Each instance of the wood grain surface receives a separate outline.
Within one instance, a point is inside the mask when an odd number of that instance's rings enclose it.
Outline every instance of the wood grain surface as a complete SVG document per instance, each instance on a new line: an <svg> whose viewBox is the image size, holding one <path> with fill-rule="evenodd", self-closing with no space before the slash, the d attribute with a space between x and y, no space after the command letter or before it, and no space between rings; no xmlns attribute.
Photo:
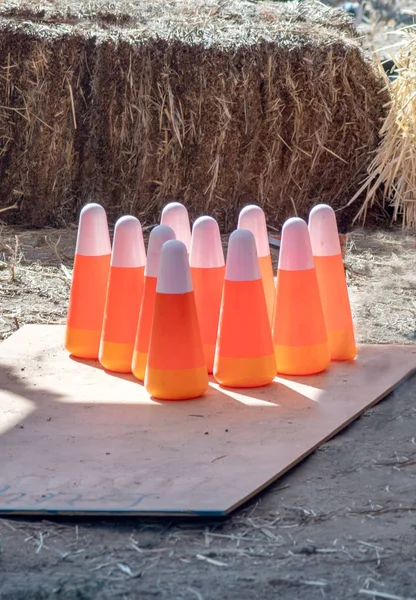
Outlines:
<svg viewBox="0 0 416 600"><path fill-rule="evenodd" d="M27 325L0 344L0 513L171 515L225 515L259 492L386 395L416 371L416 346L362 346L355 362L332 364L327 372L313 377L278 378L268 387L244 390L221 389L212 379L207 395L199 399L183 402L162 402L151 399L140 383L131 376L119 376L104 372L97 362L72 360L63 349L64 326Z"/></svg>

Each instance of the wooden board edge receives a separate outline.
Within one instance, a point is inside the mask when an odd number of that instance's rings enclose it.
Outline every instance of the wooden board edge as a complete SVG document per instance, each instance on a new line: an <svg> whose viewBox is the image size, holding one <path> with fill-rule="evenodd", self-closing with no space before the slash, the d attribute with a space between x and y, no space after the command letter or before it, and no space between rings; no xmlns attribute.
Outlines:
<svg viewBox="0 0 416 600"><path fill-rule="evenodd" d="M342 424L318 443L306 451L299 457L275 476L271 478L252 492L245 498L233 504L227 511L227 515L242 507L256 496L261 493L299 464L319 448L364 414L367 411L386 398L399 387L404 383L416 375L416 366L409 369L408 373L399 380L353 416L349 420Z"/></svg>
<svg viewBox="0 0 416 600"><path fill-rule="evenodd" d="M4 509L0 507L0 517L26 516L41 517L71 517L75 518L82 517L89 517L94 518L103 517L142 518L190 518L194 519L199 518L225 518L232 512L228 509L216 510L201 510L193 511L185 510L181 511L177 510L164 510L139 512L135 511L119 509L97 509L69 510L49 509L45 508L41 510L33 508L24 508Z"/></svg>

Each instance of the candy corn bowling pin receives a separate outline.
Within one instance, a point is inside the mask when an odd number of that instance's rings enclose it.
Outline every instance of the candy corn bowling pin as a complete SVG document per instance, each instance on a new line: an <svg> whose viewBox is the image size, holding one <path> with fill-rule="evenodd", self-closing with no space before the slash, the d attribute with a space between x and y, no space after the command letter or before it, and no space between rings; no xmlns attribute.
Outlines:
<svg viewBox="0 0 416 600"><path fill-rule="evenodd" d="M273 337L278 373L289 375L307 375L317 373L326 369L330 361L330 357L326 330L307 224L301 218L290 218L284 225L282 231L277 281L277 288L273 326Z"/></svg>
<svg viewBox="0 0 416 600"><path fill-rule="evenodd" d="M276 376L276 368L270 327L254 237L252 233L245 229L238 229L230 235L228 250L220 319L214 366L214 376L220 384L229 387L257 387L269 384Z"/></svg>
<svg viewBox="0 0 416 600"><path fill-rule="evenodd" d="M103 207L94 203L89 203L81 211L77 238L73 273L66 327L65 346L66 350L76 357L87 359L97 359L98 357L110 263L111 249L106 213Z"/></svg>
<svg viewBox="0 0 416 600"><path fill-rule="evenodd" d="M146 258L141 225L138 219L132 216L125 216L118 220L115 227L109 279L107 293L99 356L100 363L108 370L122 373L131 372L131 367L136 333L142 295L145 263Z"/></svg>
<svg viewBox="0 0 416 600"><path fill-rule="evenodd" d="M212 217L204 216L197 219L193 225L190 256L190 267L193 284L198 317L208 373L212 373L213 369L215 349L218 327L225 270L225 264L220 232L217 222Z"/></svg>
<svg viewBox="0 0 416 600"><path fill-rule="evenodd" d="M343 262L335 213L330 206L322 204L314 207L310 213L309 222L309 229L314 260L328 337L329 348L332 360L351 360L356 356L357 352L354 335L353 323Z"/></svg>
<svg viewBox="0 0 416 600"><path fill-rule="evenodd" d="M161 251L163 244L167 241L175 239L174 231L169 227L160 225L153 228L150 234L149 239L144 280L144 285L134 350L132 365L132 372L139 380L144 381L148 354L148 350L153 318L157 279Z"/></svg>
<svg viewBox="0 0 416 600"><path fill-rule="evenodd" d="M163 400L183 400L195 398L204 394L208 386L208 376L200 333L186 246L178 240L166 241L162 248L157 284L153 321L150 339L145 381L146 390L155 398Z"/></svg>
<svg viewBox="0 0 416 600"><path fill-rule="evenodd" d="M161 224L171 227L174 232L176 239L183 242L185 244L188 254L190 250L191 232L188 212L185 206L178 202L173 202L166 205L162 211L161 220Z"/></svg>
<svg viewBox="0 0 416 600"><path fill-rule="evenodd" d="M275 299L275 286L273 270L265 216L263 211L259 206L253 205L248 205L242 209L239 215L238 228L242 228L250 230L255 237L259 264L264 290L270 325L272 323L274 303Z"/></svg>

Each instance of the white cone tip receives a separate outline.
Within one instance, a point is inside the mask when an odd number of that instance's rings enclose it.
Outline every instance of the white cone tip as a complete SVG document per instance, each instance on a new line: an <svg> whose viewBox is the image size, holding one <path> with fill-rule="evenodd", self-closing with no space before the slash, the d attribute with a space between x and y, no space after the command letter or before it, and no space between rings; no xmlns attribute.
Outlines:
<svg viewBox="0 0 416 600"><path fill-rule="evenodd" d="M255 238L258 257L268 256L270 253L270 246L269 246L266 220L264 212L258 205L248 205L241 210L239 215L238 224L239 229L244 228L252 232Z"/></svg>
<svg viewBox="0 0 416 600"><path fill-rule="evenodd" d="M188 212L185 206L178 202L173 202L166 205L162 211L161 220L161 224L171 227L175 234L176 239L183 242L187 249L188 254L190 252L191 232Z"/></svg>
<svg viewBox="0 0 416 600"><path fill-rule="evenodd" d="M164 243L162 247L160 259L158 277L156 291L163 294L182 294L191 292L193 289L189 266L188 255L186 247L184 243L178 240L171 240Z"/></svg>
<svg viewBox="0 0 416 600"><path fill-rule="evenodd" d="M227 255L225 279L231 281L253 281L261 278L254 235L248 229L237 229L230 235Z"/></svg>
<svg viewBox="0 0 416 600"><path fill-rule="evenodd" d="M202 216L197 219L193 225L191 242L190 259L190 266L196 268L209 268L222 267L225 263L219 227L215 219L208 216Z"/></svg>
<svg viewBox="0 0 416 600"><path fill-rule="evenodd" d="M341 250L338 230L335 212L329 205L321 204L314 207L311 211L309 217L309 230L313 254L315 256L333 256L341 254Z"/></svg>
<svg viewBox="0 0 416 600"><path fill-rule="evenodd" d="M308 227L305 221L296 217L288 220L284 223L282 230L278 269L290 271L307 270L314 268L314 264L309 234Z"/></svg>
<svg viewBox="0 0 416 600"><path fill-rule="evenodd" d="M140 222L136 217L130 216L123 216L116 223L114 232L113 247L111 259L111 266L116 267L133 267L133 268L145 266L146 260L146 256L142 230Z"/></svg>
<svg viewBox="0 0 416 600"><path fill-rule="evenodd" d="M165 242L176 239L173 231L170 227L163 225L158 225L152 229L149 238L145 275L149 277L157 277L158 273L161 253L162 247Z"/></svg>
<svg viewBox="0 0 416 600"><path fill-rule="evenodd" d="M76 247L76 254L87 256L102 256L111 254L111 245L108 227L106 211L101 205L94 203L89 203L83 207L80 213L79 225L78 229Z"/></svg>

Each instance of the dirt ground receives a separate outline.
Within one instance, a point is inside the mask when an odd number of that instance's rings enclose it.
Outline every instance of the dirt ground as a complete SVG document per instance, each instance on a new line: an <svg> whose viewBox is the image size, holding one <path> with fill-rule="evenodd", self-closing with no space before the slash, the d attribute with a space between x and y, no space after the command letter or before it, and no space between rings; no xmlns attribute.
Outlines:
<svg viewBox="0 0 416 600"><path fill-rule="evenodd" d="M0 519L0 600L126 598L181 600L229 598L253 599L328 598L336 600L358 598L416 599L416 498L416 407L414 401L416 385L415 377L231 517L224 521L131 519L60 519L56 520ZM385 343L416 343L416 236L396 230L382 231L357 230L349 235L346 266L358 339L362 342ZM64 323L76 230L19 231L3 228L0 240L0 335L3 340L26 322Z"/></svg>

